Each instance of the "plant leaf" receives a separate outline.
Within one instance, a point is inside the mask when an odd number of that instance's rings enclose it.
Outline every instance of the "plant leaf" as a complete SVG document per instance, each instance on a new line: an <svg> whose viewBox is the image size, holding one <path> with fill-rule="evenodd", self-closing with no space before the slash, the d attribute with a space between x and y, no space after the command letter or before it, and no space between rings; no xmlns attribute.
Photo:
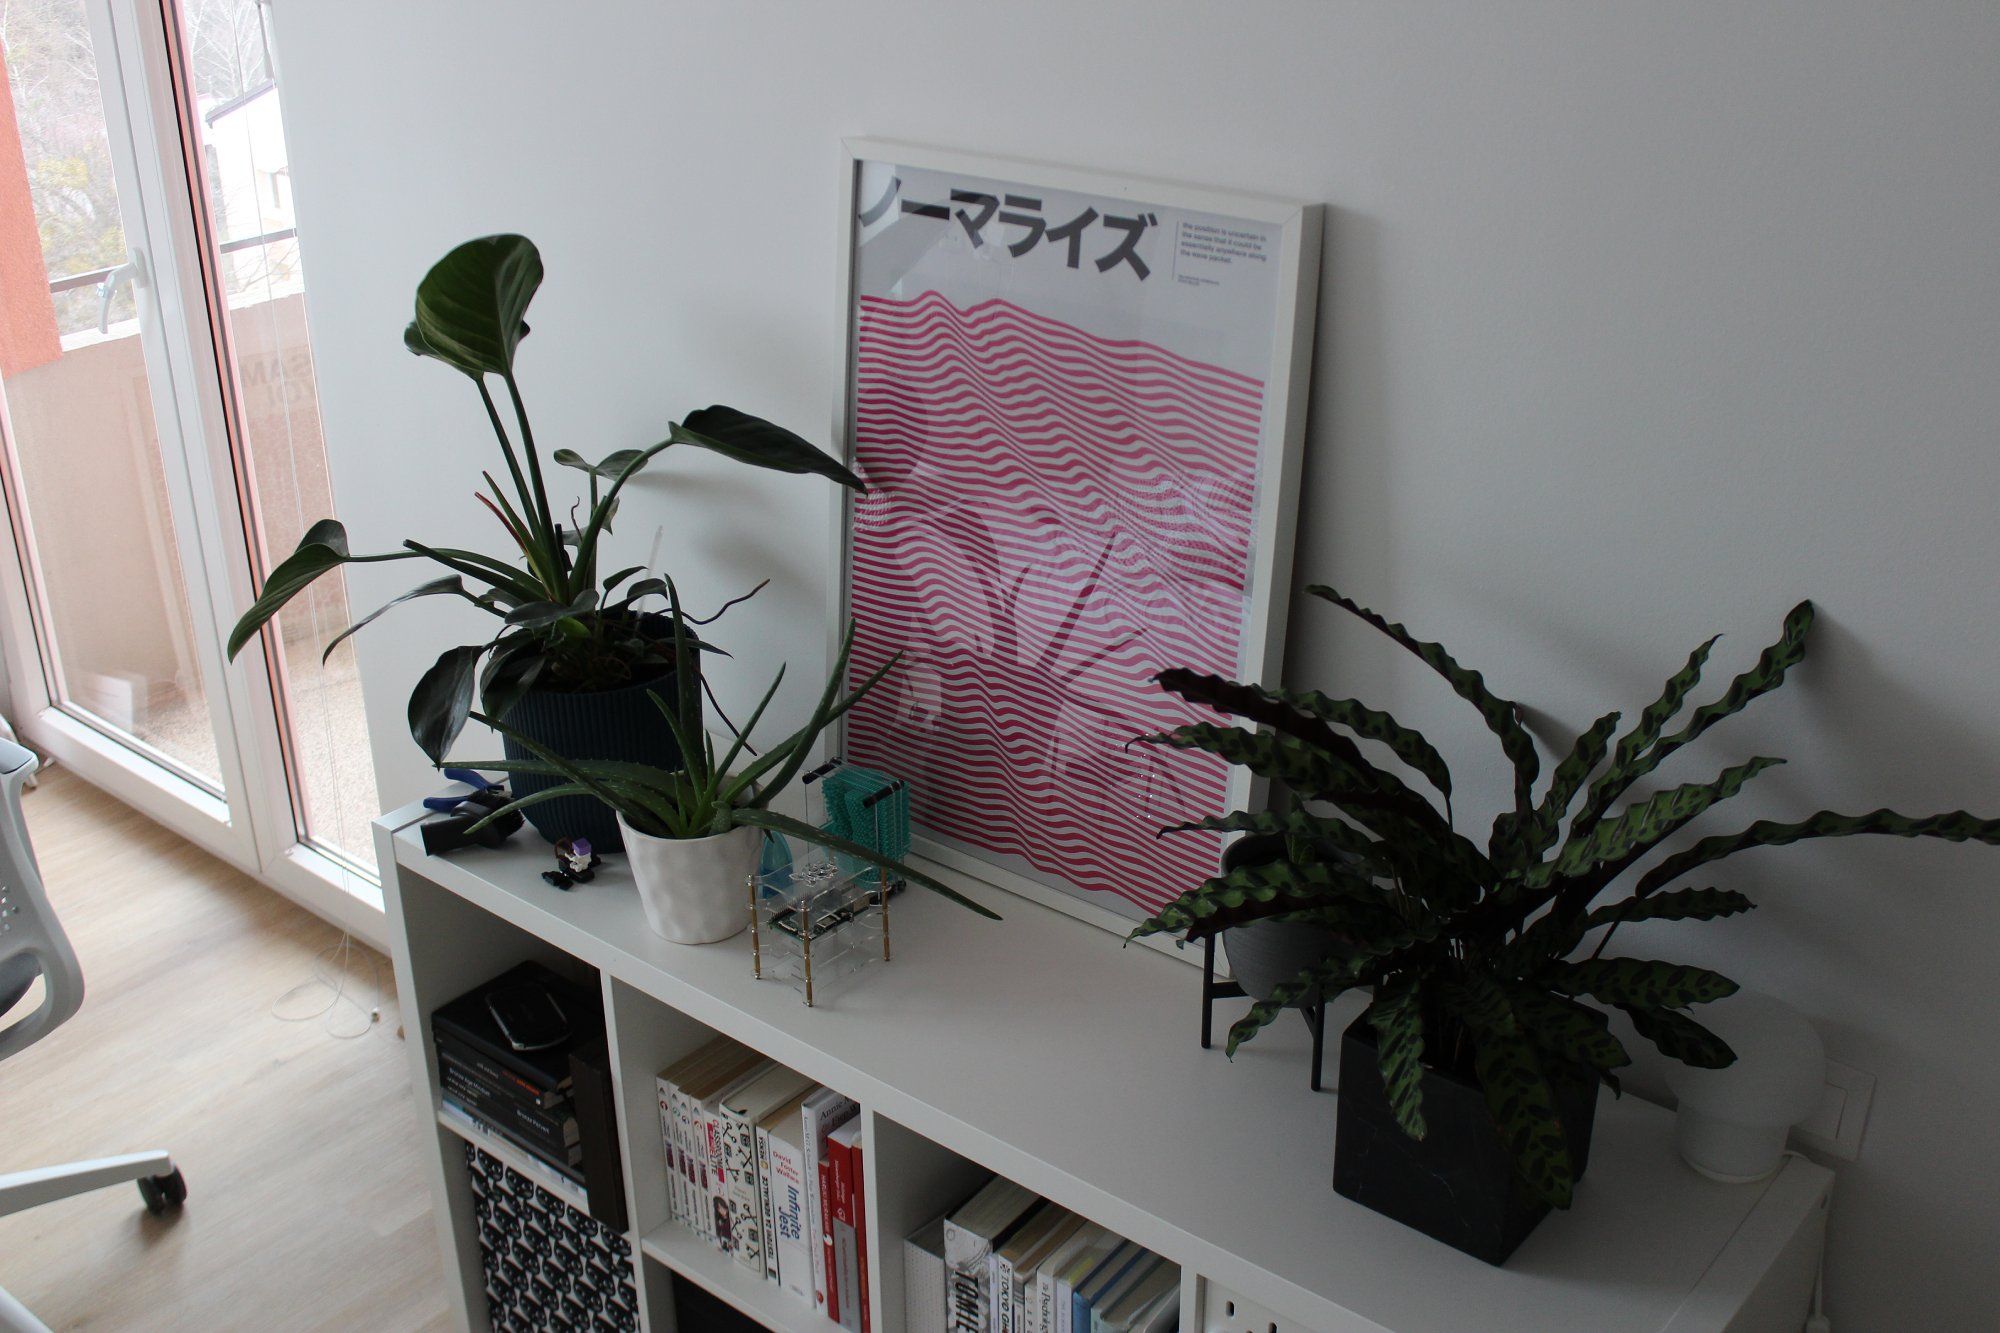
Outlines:
<svg viewBox="0 0 2000 1333"><path fill-rule="evenodd" d="M1746 895L1736 891L1725 891L1710 887L1684 889L1644 896L1633 896L1618 903L1595 909L1582 919L1578 932L1578 938L1593 928L1625 922L1647 920L1708 920L1751 910L1756 906Z"/></svg>
<svg viewBox="0 0 2000 1333"><path fill-rule="evenodd" d="M675 440L705 448L746 464L788 473L822 475L860 493L867 490L861 480L840 462L793 433L763 419L721 404L690 413L671 433Z"/></svg>
<svg viewBox="0 0 2000 1333"><path fill-rule="evenodd" d="M1668 1057L1697 1068L1719 1069L1735 1063L1736 1055L1723 1039L1693 1019L1668 1009L1650 1009L1637 1006L1621 1005L1637 1031Z"/></svg>
<svg viewBox="0 0 2000 1333"><path fill-rule="evenodd" d="M539 253L527 237L508 234L479 238L457 246L434 265L416 289L415 317L405 336L406 346L416 353L438 359L476 379L487 373L511 376L516 347L528 331L523 317L544 275Z"/></svg>
<svg viewBox="0 0 2000 1333"><path fill-rule="evenodd" d="M1562 819L1582 784L1604 759L1612 731L1622 716L1614 710L1601 717L1576 740L1571 751L1553 770L1550 784L1523 834L1522 845L1526 863L1535 862L1555 843Z"/></svg>
<svg viewBox="0 0 2000 1333"><path fill-rule="evenodd" d="M1591 959L1574 963L1553 963L1535 978L1565 995L1589 995L1607 1004L1653 1009L1680 1008L1721 999L1738 991L1737 983L1708 969L1659 961L1619 957Z"/></svg>
<svg viewBox="0 0 2000 1333"><path fill-rule="evenodd" d="M326 572L343 564L417 558L418 552L402 552L360 557L350 555L344 526L336 520L328 519L315 522L304 534L291 555L270 571L258 596L233 627L227 643L227 656L232 661L246 643L293 597Z"/></svg>
<svg viewBox="0 0 2000 1333"><path fill-rule="evenodd" d="M614 451L595 464L590 463L575 451L567 448L561 448L553 452L551 458L557 464L577 469L596 477L607 480L613 480L620 476L640 454L641 450L629 448Z"/></svg>
<svg viewBox="0 0 2000 1333"><path fill-rule="evenodd" d="M1659 793L1621 812L1617 817L1600 822L1581 839L1572 839L1554 863L1535 867L1525 879L1531 887L1544 887L1556 872L1574 876L1602 862L1627 862L1647 851L1716 804L1733 797L1758 774L1785 761L1761 755L1723 772L1712 783L1686 784Z"/></svg>
<svg viewBox="0 0 2000 1333"><path fill-rule="evenodd" d="M1210 816L1161 829L1160 835L1194 831L1236 832L1279 835L1325 841L1372 867L1387 869L1383 844L1355 826L1337 818L1316 815L1296 809L1287 811L1233 812L1223 816Z"/></svg>
<svg viewBox="0 0 2000 1333"><path fill-rule="evenodd" d="M1557 1058L1588 1067L1601 1073L1631 1064L1631 1057L1621 1042L1609 1032L1607 1016L1599 1010L1523 986L1509 989L1509 1000L1524 1031L1540 1048Z"/></svg>
<svg viewBox="0 0 2000 1333"><path fill-rule="evenodd" d="M1398 972L1377 985L1368 1016L1377 1037L1379 1065L1391 1109L1404 1133L1413 1139L1424 1140L1428 1130L1422 1113L1423 1023L1417 972Z"/></svg>
<svg viewBox="0 0 2000 1333"><path fill-rule="evenodd" d="M1575 1175L1564 1129L1556 1110L1554 1095L1542 1071L1531 1042L1517 1030L1512 1033L1488 1029L1477 1034L1473 1042L1475 1068L1492 1120L1511 1156L1518 1177L1532 1195L1555 1208L1567 1208L1572 1203Z"/></svg>
<svg viewBox="0 0 2000 1333"><path fill-rule="evenodd" d="M533 687L547 665L548 656L540 644L531 640L513 639L495 648L481 673L478 695L483 711L496 719L504 720L515 706Z"/></svg>
<svg viewBox="0 0 2000 1333"><path fill-rule="evenodd" d="M1325 585L1310 585L1307 591L1350 612L1408 650L1440 675L1462 699L1473 705L1499 740L1515 771L1515 815L1517 823L1530 819L1533 809L1532 791L1539 772L1539 756L1532 738L1521 724L1519 705L1490 691L1480 673L1460 666L1438 643L1419 640L1400 624L1393 623ZM1498 830L1501 843L1509 842L1510 832Z"/></svg>
<svg viewBox="0 0 2000 1333"><path fill-rule="evenodd" d="M1705 838L1665 860L1641 878L1635 891L1641 897L1697 868L1754 847L1782 846L1805 840L1868 834L1904 837L1930 837L1954 842L1973 841L2000 846L2000 819L1983 819L1961 810L1915 818L1885 808L1856 816L1823 810L1795 824L1761 820L1738 832Z"/></svg>
<svg viewBox="0 0 2000 1333"><path fill-rule="evenodd" d="M489 645L482 644L457 647L446 650L418 681L409 698L407 713L411 736L435 766L443 763L444 755L461 731L471 708L477 664Z"/></svg>
<svg viewBox="0 0 2000 1333"><path fill-rule="evenodd" d="M1350 958L1331 958L1320 961L1274 987L1269 997L1254 1004L1246 1016L1232 1024L1226 1040L1225 1054L1232 1058L1238 1048L1275 1020L1289 1007L1317 988L1322 998L1329 1001L1354 988L1383 961L1379 958L1364 955Z"/></svg>
<svg viewBox="0 0 2000 1333"><path fill-rule="evenodd" d="M734 822L779 832L802 841L819 845L844 855L859 859L916 883L990 920L1002 920L999 915L930 876L862 845L805 822L764 809L739 809L732 812Z"/></svg>
<svg viewBox="0 0 2000 1333"><path fill-rule="evenodd" d="M341 642L378 618L393 607L417 598L436 595L457 595L469 601L476 601L465 590L460 576L450 575L421 585L398 596L344 629L326 644L322 654L322 664L326 662L332 652Z"/></svg>
<svg viewBox="0 0 2000 1333"><path fill-rule="evenodd" d="M1570 828L1572 838L1587 830L1602 816L1616 798L1653 767L1640 765L1641 758L1659 737L1666 723L1676 715L1696 684L1718 635L1697 646L1683 667L1665 682L1661 695L1641 712L1631 731L1620 738L1609 767L1592 786L1587 801Z"/></svg>
<svg viewBox="0 0 2000 1333"><path fill-rule="evenodd" d="M1387 908L1388 896L1365 875L1323 862L1298 863L1282 861L1235 867L1192 888L1165 905L1132 932L1128 939L1166 932L1181 932L1192 940L1253 920L1323 907L1338 899L1379 908L1374 925L1385 930L1400 931L1405 924Z"/></svg>

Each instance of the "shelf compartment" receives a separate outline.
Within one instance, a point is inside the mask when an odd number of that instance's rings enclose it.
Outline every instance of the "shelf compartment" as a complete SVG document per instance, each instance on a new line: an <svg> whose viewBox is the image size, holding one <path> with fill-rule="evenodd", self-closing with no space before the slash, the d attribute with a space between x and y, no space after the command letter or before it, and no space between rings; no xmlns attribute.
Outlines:
<svg viewBox="0 0 2000 1333"><path fill-rule="evenodd" d="M696 1286L769 1329L791 1333L844 1333L841 1326L806 1305L793 1293L749 1271L680 1224L668 1222L643 1235L640 1246L643 1256ZM877 1320L877 1329L901 1328Z"/></svg>

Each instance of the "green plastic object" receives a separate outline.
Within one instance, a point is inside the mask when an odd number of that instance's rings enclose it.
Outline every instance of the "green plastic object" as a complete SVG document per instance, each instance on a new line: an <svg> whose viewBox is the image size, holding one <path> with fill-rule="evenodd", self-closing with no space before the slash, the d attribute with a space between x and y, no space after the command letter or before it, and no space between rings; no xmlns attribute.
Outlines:
<svg viewBox="0 0 2000 1333"><path fill-rule="evenodd" d="M908 784L887 774L856 765L843 764L821 779L826 816L825 830L858 843L890 859L900 860L908 855L912 844Z"/></svg>

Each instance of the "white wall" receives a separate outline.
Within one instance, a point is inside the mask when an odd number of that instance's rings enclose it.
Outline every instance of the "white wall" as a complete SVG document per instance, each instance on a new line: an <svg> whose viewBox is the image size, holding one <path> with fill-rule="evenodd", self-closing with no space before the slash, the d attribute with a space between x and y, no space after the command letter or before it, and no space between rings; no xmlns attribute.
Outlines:
<svg viewBox="0 0 2000 1333"><path fill-rule="evenodd" d="M1739 803L1747 815L1802 813L1820 805L2000 808L2000 523L2000 76L2000 13L1983 4L1330 4L625 4L292 0L278 18L325 415L339 502L362 547L411 536L490 543L497 533L468 491L492 455L474 399L454 374L400 350L412 286L430 261L469 235L518 228L540 241L550 271L523 366L545 442L593 453L652 440L666 420L709 401L734 402L824 439L838 366L833 238L839 135L901 137L1326 201L1331 207L1299 566L1439 637L1564 729L1648 699L1696 640L1723 629L1717 679L1746 665L1800 594L1823 608L1814 656L1788 691L1723 730L1669 777L1692 778L1754 751L1793 758ZM1994 1327L2000 1050L1991 977L2000 938L2000 852L1878 840L1754 854L1716 873L1763 903L1750 919L1631 938L1787 996L1823 1024L1832 1054L1881 1078L1863 1159L1841 1173L1828 1285L1842 1329ZM620 524L639 554L659 523L675 570L713 596L767 573L777 586L729 627L744 664L733 695L787 656L802 690L823 649L828 509L820 484L674 459ZM1499 792L1490 739L1444 690L1321 607L1295 621L1290 674L1397 708L1471 763L1461 786ZM427 784L402 728L403 692L453 628L432 608L361 636L384 798L404 799ZM407 565L356 573L363 604L406 585Z"/></svg>

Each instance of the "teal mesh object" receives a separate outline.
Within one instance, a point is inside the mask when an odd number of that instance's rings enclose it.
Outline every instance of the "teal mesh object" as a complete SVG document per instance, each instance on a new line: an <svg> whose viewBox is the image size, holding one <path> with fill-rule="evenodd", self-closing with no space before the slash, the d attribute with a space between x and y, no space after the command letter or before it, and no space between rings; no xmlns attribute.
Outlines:
<svg viewBox="0 0 2000 1333"><path fill-rule="evenodd" d="M824 828L835 835L854 841L882 855L899 861L908 855L911 843L908 785L881 772L845 763L821 779L826 815Z"/></svg>

